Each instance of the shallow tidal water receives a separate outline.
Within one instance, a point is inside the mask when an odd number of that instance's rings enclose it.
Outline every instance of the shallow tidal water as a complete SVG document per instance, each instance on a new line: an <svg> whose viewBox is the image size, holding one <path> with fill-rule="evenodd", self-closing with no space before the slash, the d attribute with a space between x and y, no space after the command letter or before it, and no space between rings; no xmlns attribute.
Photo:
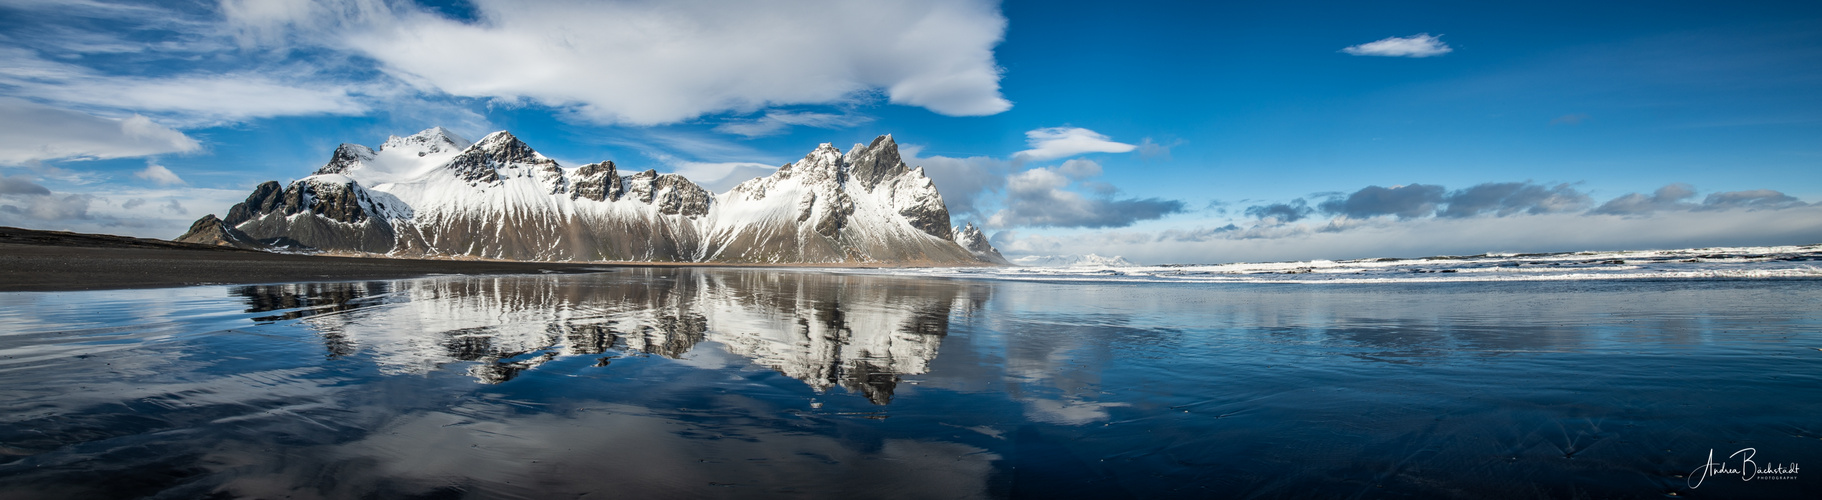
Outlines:
<svg viewBox="0 0 1822 500"><path fill-rule="evenodd" d="M843 497L874 498L1068 497L1814 498L1822 495L1822 469L1800 470L1822 454L1822 279L1733 279L1345 284L1059 282L916 277L747 269L623 269L592 275L513 276L82 292L0 292L0 498L556 498ZM1734 473L1751 447L1754 479Z"/></svg>

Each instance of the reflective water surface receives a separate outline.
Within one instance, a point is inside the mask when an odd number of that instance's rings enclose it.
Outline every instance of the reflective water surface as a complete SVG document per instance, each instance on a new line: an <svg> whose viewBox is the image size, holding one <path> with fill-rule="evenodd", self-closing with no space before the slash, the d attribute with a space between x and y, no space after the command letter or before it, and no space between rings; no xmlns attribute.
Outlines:
<svg viewBox="0 0 1822 500"><path fill-rule="evenodd" d="M811 270L628 269L592 275L433 278L403 281L0 294L0 498L89 497L258 498L1093 497L1814 497L1822 494L1822 470L1756 476L1698 471L1714 454L1717 472L1742 466L1735 451L1753 447L1759 471L1822 459L1822 281L1799 279L1323 285L1043 282L826 274Z"/></svg>

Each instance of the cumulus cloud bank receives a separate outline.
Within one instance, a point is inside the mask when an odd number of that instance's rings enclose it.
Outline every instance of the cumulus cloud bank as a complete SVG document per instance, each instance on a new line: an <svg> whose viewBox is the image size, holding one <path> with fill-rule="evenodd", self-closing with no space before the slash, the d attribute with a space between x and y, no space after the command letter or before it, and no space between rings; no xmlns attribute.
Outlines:
<svg viewBox="0 0 1822 500"><path fill-rule="evenodd" d="M1629 192L1597 206L1589 195L1568 184L1541 184L1529 182L1495 182L1452 190L1436 185L1370 186L1348 193L1334 193L1314 207L1301 198L1288 202L1253 205L1242 212L1252 220L1152 231L1107 231L1073 234L1023 234L1008 230L995 235L994 244L1009 255L1080 253L1118 255L1148 263L1194 263L1420 256L1515 251L1530 252L1695 247L1721 245L1768 245L1822 243L1822 204L1809 204L1778 191L1765 189L1710 193L1696 203L1697 190L1688 184L1670 184L1649 195Z"/></svg>
<svg viewBox="0 0 1822 500"><path fill-rule="evenodd" d="M159 188L124 188L92 193L56 192L23 176L0 176L0 225L171 239L183 233L193 220L187 206L227 207L247 196L245 189Z"/></svg>
<svg viewBox="0 0 1822 500"><path fill-rule="evenodd" d="M1369 186L1353 193L1344 198L1332 199L1319 205L1325 212L1356 217L1369 217L1383 215L1394 215L1404 218L1418 217L1428 215L1434 211L1444 192L1444 187L1432 185L1412 184L1404 186L1395 186L1388 188L1377 186Z"/></svg>
<svg viewBox="0 0 1822 500"><path fill-rule="evenodd" d="M1453 192L1441 200L1446 206L1437 216L1459 218L1491 213L1501 217L1520 213L1539 214L1580 210L1591 204L1591 197L1578 191L1568 184L1549 186L1527 183L1505 182L1480 184L1463 190Z"/></svg>
<svg viewBox="0 0 1822 500"><path fill-rule="evenodd" d="M1626 215L1645 214L1660 210L1675 210L1691 208L1695 205L1685 202L1696 194L1692 185L1677 183L1664 186L1649 196L1637 193L1632 193L1610 200L1594 210L1596 214Z"/></svg>
<svg viewBox="0 0 1822 500"><path fill-rule="evenodd" d="M1795 198L1774 190L1764 189L1713 193L1705 198L1702 205L1704 209L1723 209L1736 208L1773 210L1799 207L1808 205Z"/></svg>
<svg viewBox="0 0 1822 500"><path fill-rule="evenodd" d="M1779 210L1694 210L1664 211L1642 216L1592 215L1582 211L1475 218L1439 217L1407 220L1385 217L1369 220L1344 231L1320 231L1319 227L1297 224L1251 229L1231 226L1190 231L1113 231L1057 235L1023 235L1008 231L995 235L994 244L1008 255L1080 254L1121 255L1136 262L1155 264L1170 263L1270 262L1296 260L1479 254L1490 252L1538 252L1702 247L1706 246L1807 244L1822 241L1822 206L1811 205Z"/></svg>
<svg viewBox="0 0 1822 500"><path fill-rule="evenodd" d="M920 155L922 147L911 145L901 146L903 161L910 165L923 167L927 175L937 187L952 215L964 218L981 218L994 202L988 199L991 193L1003 192L1013 169L1011 162L987 156L976 156L959 158L936 155L925 157Z"/></svg>
<svg viewBox="0 0 1822 500"><path fill-rule="evenodd" d="M1122 153L1134 151L1138 146L1116 142L1104 135L1083 127L1049 127L1026 132L1030 148L1003 159L984 156L957 158L937 155L923 156L921 146L904 146L904 162L924 168L958 221L972 219L988 227L1003 229L1021 227L1094 228L1126 227L1140 221L1157 219L1187 210L1183 201L1154 198L1116 198L1118 187L1094 179L1106 170L1101 163L1087 158L1073 158L1051 166L1021 169L1036 161L1055 160L1090 153Z"/></svg>
<svg viewBox="0 0 1822 500"><path fill-rule="evenodd" d="M1527 182L1500 182L1476 185L1465 189L1451 191L1439 185L1414 184L1388 187L1370 186L1323 201L1317 206L1322 213L1353 218L1392 216L1407 219L1433 216L1459 218L1489 214L1504 216L1522 213L1538 214L1582 210L1591 205L1591 198L1568 184L1544 185ZM1256 206L1246 210L1249 215L1270 206ZM1297 219L1280 219L1291 223Z"/></svg>
<svg viewBox="0 0 1822 500"><path fill-rule="evenodd" d="M1403 220L1433 217L1448 218L1466 218L1487 215L1501 217L1523 214L1535 215L1586 211L1587 215L1634 216L1669 210L1774 210L1807 206L1804 202L1778 191L1766 189L1711 193L1700 203L1692 202L1698 193L1693 186L1681 183L1666 185L1651 194L1629 193L1595 206L1591 196L1566 183L1550 185L1527 182L1496 182L1476 185L1465 189L1450 190L1438 185L1413 184L1388 187L1368 186L1350 193L1335 194L1311 209L1301 197L1293 202L1250 206L1243 213L1265 222L1278 223L1297 222L1318 212L1337 217L1324 227L1328 230L1341 230L1364 219L1391 217Z"/></svg>
<svg viewBox="0 0 1822 500"><path fill-rule="evenodd" d="M1006 207L988 218L987 225L996 228L1019 227L1062 227L1095 228L1124 227L1141 220L1157 219L1169 214L1184 211L1184 205L1181 201L1152 198L1142 199L1115 199L1091 197L1065 189L1073 179L1060 169L1036 168L1013 175L1007 181ZM1078 174L1087 168L1078 164L1074 169ZM1098 165L1091 170L1097 175L1100 171Z"/></svg>
<svg viewBox="0 0 1822 500"><path fill-rule="evenodd" d="M1247 215L1262 220L1268 220L1274 222L1294 222L1309 217L1315 210L1307 205L1307 201L1302 198L1298 198L1289 203L1282 203L1251 206L1243 211Z"/></svg>
<svg viewBox="0 0 1822 500"><path fill-rule="evenodd" d="M1406 37L1391 37L1372 42L1346 47L1341 51L1351 55L1362 56L1403 57L1419 58L1443 55L1454 50L1436 36L1424 33Z"/></svg>
<svg viewBox="0 0 1822 500"><path fill-rule="evenodd" d="M975 0L933 0L921 2L776 0L753 2L676 1L672 2L473 1L474 19L456 19L433 10L379 0L326 0L276 3L256 0L226 0L221 9L244 43L258 46L315 45L372 58L389 74L416 85L458 96L530 101L573 110L579 116L596 122L641 125L672 123L722 111L749 112L775 106L856 102L878 91L891 103L922 107L951 116L991 115L1011 108L998 89L1001 72L991 51L1004 37L1006 22L994 2Z"/></svg>

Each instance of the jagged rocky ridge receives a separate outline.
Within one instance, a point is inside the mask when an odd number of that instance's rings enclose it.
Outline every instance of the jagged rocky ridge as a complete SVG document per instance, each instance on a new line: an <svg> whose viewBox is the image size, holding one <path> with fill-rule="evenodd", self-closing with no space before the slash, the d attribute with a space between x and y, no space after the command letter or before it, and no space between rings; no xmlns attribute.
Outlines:
<svg viewBox="0 0 1822 500"><path fill-rule="evenodd" d="M212 214L197 221L178 241L260 248L288 248L412 257L473 258L550 261L647 261L756 263L874 263L908 265L1003 265L1007 263L973 225L955 229L940 195L921 169L905 165L890 134L842 152L828 143L766 177L749 180L724 193L711 193L681 176L648 170L623 176L611 160L567 169L505 131L493 133L472 144L439 126L409 137L392 137L378 149L349 143L338 147L326 165L287 186L267 181L220 219Z"/></svg>

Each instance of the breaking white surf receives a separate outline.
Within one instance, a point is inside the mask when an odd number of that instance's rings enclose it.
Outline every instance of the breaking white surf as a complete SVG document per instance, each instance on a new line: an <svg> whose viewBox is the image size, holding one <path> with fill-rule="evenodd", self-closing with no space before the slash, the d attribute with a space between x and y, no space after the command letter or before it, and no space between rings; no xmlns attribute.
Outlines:
<svg viewBox="0 0 1822 500"><path fill-rule="evenodd" d="M1141 265L1126 263L1096 263L1088 259L1014 259L1014 263L1068 261L1068 265L1044 267L888 269L858 269L841 271L903 275L1045 281L1249 283L1368 283L1599 280L1822 278L1822 244L1798 246L1750 247L1718 247L1669 250L1597 251L1532 254L1493 253L1468 256L1444 256L1402 259L1390 258L1198 265Z"/></svg>

